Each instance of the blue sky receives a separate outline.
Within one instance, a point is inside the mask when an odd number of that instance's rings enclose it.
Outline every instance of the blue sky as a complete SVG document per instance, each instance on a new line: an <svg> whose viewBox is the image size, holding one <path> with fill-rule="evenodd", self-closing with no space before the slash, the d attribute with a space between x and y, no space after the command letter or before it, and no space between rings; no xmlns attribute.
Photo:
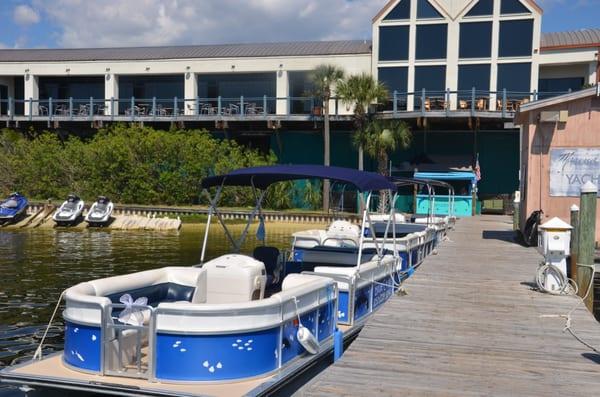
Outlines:
<svg viewBox="0 0 600 397"><path fill-rule="evenodd" d="M189 44L342 39L371 39L370 19L387 0L250 0L242 2L234 0L1 0L0 10L0 47L13 48L42 47L76 47ZM547 32L591 28L600 28L600 0L537 0L544 10L543 31Z"/></svg>

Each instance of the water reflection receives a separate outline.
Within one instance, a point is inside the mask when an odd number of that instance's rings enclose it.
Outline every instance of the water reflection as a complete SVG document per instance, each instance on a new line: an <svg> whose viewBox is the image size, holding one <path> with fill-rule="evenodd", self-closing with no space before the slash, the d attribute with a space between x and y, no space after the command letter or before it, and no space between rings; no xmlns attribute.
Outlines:
<svg viewBox="0 0 600 397"><path fill-rule="evenodd" d="M33 230L10 232L0 231L0 322L0 368L33 355L46 324L50 317L60 293L66 288L82 281L168 266L190 266L198 263L203 233L203 226L187 226L178 233L89 230L78 231L64 230ZM268 244L283 248L289 247L291 233L300 229L306 229L308 225L268 225ZM207 257L209 259L227 252L230 248L220 227L211 227ZM62 349L62 325L59 317L46 339L45 353ZM257 243L252 230L242 252L250 253ZM232 231L240 233L242 225L235 225Z"/></svg>

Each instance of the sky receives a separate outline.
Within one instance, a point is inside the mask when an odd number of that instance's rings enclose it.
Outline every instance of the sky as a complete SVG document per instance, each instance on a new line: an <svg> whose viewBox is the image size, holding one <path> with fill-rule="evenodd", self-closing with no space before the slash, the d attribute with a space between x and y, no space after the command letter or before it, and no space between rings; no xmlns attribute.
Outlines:
<svg viewBox="0 0 600 397"><path fill-rule="evenodd" d="M371 39L371 19L388 0L103 0L0 0L0 48L28 48L146 46L316 40L357 39ZM544 11L542 31L548 32L600 27L600 0L537 0Z"/></svg>

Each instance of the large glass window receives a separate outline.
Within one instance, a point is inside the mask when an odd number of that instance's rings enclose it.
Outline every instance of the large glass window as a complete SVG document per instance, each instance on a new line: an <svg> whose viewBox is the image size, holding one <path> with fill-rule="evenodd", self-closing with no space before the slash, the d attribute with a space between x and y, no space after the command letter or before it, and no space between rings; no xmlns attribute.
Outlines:
<svg viewBox="0 0 600 397"><path fill-rule="evenodd" d="M417 16L419 19L442 18L444 17L430 4L428 0L417 0Z"/></svg>
<svg viewBox="0 0 600 397"><path fill-rule="evenodd" d="M121 100L119 104L119 113L124 114L130 114L134 112L141 114L149 114L152 109L152 105L153 98L156 98L156 111L160 114L170 114L183 111L186 106L193 107L191 103L184 103L184 73L177 75L139 75L119 76L119 96ZM130 101L133 96L135 99L134 107L131 106ZM178 98L177 106L175 107L174 98Z"/></svg>
<svg viewBox="0 0 600 397"><path fill-rule="evenodd" d="M150 99L154 98L173 101L175 97L183 99L184 95L184 73L180 75L169 75L119 76L119 97L123 99L129 99L132 97L143 99Z"/></svg>
<svg viewBox="0 0 600 397"><path fill-rule="evenodd" d="M540 98L546 98L551 97L557 95L566 93L570 91L577 91L581 89L584 85L585 81L584 77L569 77L567 78L543 78L539 79L538 89Z"/></svg>
<svg viewBox="0 0 600 397"><path fill-rule="evenodd" d="M520 0L501 0L501 14L515 14L530 13L529 9L522 4Z"/></svg>
<svg viewBox="0 0 600 397"><path fill-rule="evenodd" d="M52 76L43 76L39 78L40 113L43 114L50 111L49 97L53 99L52 108L52 113L63 115L70 111L70 102L69 98L73 98L73 107L72 111L77 115L80 111L87 115L87 109L89 108L90 98L95 98L94 112L98 113L103 105L104 95L104 76L76 76L72 77Z"/></svg>
<svg viewBox="0 0 600 397"><path fill-rule="evenodd" d="M310 72L301 71L303 72L289 72L289 80L290 96L295 99L291 100L290 109L292 114L308 114L312 111L311 107L312 101L307 98L312 97L313 85L311 79Z"/></svg>
<svg viewBox="0 0 600 397"><path fill-rule="evenodd" d="M410 19L410 14L411 0L401 0L387 15L383 20L403 20Z"/></svg>
<svg viewBox="0 0 600 397"><path fill-rule="evenodd" d="M492 22L474 22L470 23L460 23L460 33L459 54L460 58L487 58L491 57L492 27Z"/></svg>
<svg viewBox="0 0 600 397"><path fill-rule="evenodd" d="M493 15L493 0L480 0L467 12L466 16L489 16Z"/></svg>
<svg viewBox="0 0 600 397"><path fill-rule="evenodd" d="M198 75L198 94L200 98L209 98L214 99L222 96L222 107L238 106L240 104L241 96L244 96L245 104L246 105L262 107L263 99L265 95L269 98L276 98L276 73L238 73L218 74ZM274 112L275 101L267 99L267 107L266 111L270 113Z"/></svg>
<svg viewBox="0 0 600 397"><path fill-rule="evenodd" d="M531 91L531 63L510 63L508 64L498 64L498 70L497 91L501 92L505 88L507 91L507 97L510 99L521 99L529 95Z"/></svg>
<svg viewBox="0 0 600 397"><path fill-rule="evenodd" d="M432 96L434 91L438 95L446 91L446 66L419 66L415 68L415 92L418 96L423 89L430 91Z"/></svg>
<svg viewBox="0 0 600 397"><path fill-rule="evenodd" d="M447 24L430 24L426 25L417 25L416 59L445 59L447 56Z"/></svg>
<svg viewBox="0 0 600 397"><path fill-rule="evenodd" d="M85 100L89 101L90 96L96 99L104 99L104 80L103 76L78 77L67 77L41 76L38 81L39 87L39 95L40 99L47 99L51 97L54 99L67 99L71 97L75 99Z"/></svg>
<svg viewBox="0 0 600 397"><path fill-rule="evenodd" d="M7 102L8 98L8 87L4 85L0 85L0 115L4 115L7 114L8 104Z"/></svg>
<svg viewBox="0 0 600 397"><path fill-rule="evenodd" d="M409 32L409 26L389 26L387 27L380 27L379 32L379 61L389 61L408 60Z"/></svg>
<svg viewBox="0 0 600 397"><path fill-rule="evenodd" d="M477 64L473 65L459 65L458 88L462 95L469 97L474 87L477 92L485 92L489 91L490 85L490 70L491 68L489 64Z"/></svg>
<svg viewBox="0 0 600 397"><path fill-rule="evenodd" d="M387 67L378 69L378 80L384 84L392 97L394 91L397 91L397 98L398 102L397 105L399 109L406 109L406 98L408 79L408 67ZM385 109L389 110L393 107L392 103L385 104Z"/></svg>
<svg viewBox="0 0 600 397"><path fill-rule="evenodd" d="M249 98L261 98L265 95L268 97L276 97L276 73L272 73L242 73L214 74L202 75L198 76L198 93L201 98L216 98L220 96L226 98L238 98L242 96Z"/></svg>
<svg viewBox="0 0 600 397"><path fill-rule="evenodd" d="M513 21L500 21L500 27L499 50L499 56L502 57L527 56L531 56L532 52L533 30L533 20L515 20Z"/></svg>

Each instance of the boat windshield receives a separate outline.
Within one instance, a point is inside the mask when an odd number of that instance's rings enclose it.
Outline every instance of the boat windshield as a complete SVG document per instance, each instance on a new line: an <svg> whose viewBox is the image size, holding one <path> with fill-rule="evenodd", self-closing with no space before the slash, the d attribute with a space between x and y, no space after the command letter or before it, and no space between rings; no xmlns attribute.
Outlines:
<svg viewBox="0 0 600 397"><path fill-rule="evenodd" d="M6 200L5 202L0 205L1 208L17 208L18 206L18 204L17 200L11 198L11 199Z"/></svg>
<svg viewBox="0 0 600 397"><path fill-rule="evenodd" d="M77 206L77 204L78 203L69 201L63 205L63 210L75 210Z"/></svg>

